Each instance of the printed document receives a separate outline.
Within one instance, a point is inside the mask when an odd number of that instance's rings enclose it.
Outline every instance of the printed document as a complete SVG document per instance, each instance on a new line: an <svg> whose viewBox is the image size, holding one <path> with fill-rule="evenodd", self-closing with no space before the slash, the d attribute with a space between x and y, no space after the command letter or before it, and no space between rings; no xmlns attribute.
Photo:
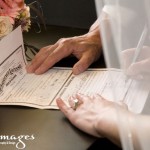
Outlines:
<svg viewBox="0 0 150 150"><path fill-rule="evenodd" d="M11 33L0 41L0 49L1 53L0 58L0 105L15 105L33 107L43 109L58 109L56 102L57 97L61 97L68 105L68 100L70 96L76 93L82 93L90 96L95 93L98 93L108 100L117 101L123 100L128 106L130 110L136 113L141 112L143 108L149 93L149 88L143 85L138 85L137 81L129 80L126 83L126 77L122 71L118 69L90 69L79 75L73 75L71 68L58 68L56 67L51 69L45 73L41 75L29 74L26 71L25 67L27 63L26 60L24 50L22 34L20 26Z"/></svg>

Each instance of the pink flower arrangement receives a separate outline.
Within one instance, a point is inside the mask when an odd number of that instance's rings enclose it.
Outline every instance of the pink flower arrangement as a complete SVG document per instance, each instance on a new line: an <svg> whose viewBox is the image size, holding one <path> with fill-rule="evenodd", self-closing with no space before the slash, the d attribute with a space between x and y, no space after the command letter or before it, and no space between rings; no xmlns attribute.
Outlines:
<svg viewBox="0 0 150 150"><path fill-rule="evenodd" d="M18 26L21 25L22 31L28 31L30 27L31 23L30 18L30 10L28 6L24 3L24 0L0 0L0 38L6 35L10 32L11 32L11 27L12 25L12 30ZM9 26L9 30L8 28ZM6 31L8 32L5 32Z"/></svg>

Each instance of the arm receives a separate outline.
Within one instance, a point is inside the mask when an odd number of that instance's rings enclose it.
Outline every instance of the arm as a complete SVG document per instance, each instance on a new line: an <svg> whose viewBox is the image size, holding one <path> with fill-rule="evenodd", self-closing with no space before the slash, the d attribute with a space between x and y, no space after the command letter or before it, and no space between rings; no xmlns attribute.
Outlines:
<svg viewBox="0 0 150 150"><path fill-rule="evenodd" d="M149 149L149 144L150 146L149 142L150 134L149 136L150 128L150 116L146 115L142 115L138 114L139 115L133 115L135 116L131 117L130 126L130 130L132 133L132 137L133 145L135 150L148 149ZM144 144L144 148L143 146Z"/></svg>
<svg viewBox="0 0 150 150"><path fill-rule="evenodd" d="M105 116L106 118L99 116L96 121L95 126L96 131L100 134L98 135L102 135L107 138L115 144L121 147L121 141L123 141L123 138L129 138L128 141L129 143L132 142L131 144L133 144L134 150L141 150L142 148L142 144L149 147L149 142L150 134L149 136L150 128L150 116L146 115L136 114L129 112L126 108L126 110L119 106L119 108L116 104L115 108L117 107L119 115L121 120L119 120L118 115L115 117L114 113L112 113L108 114L112 117L111 119ZM119 130L119 126L124 133L123 137L121 137L121 134ZM128 137L128 130L130 133L130 137ZM122 122L123 120L123 118L125 122ZM123 123L121 125L120 121L121 122Z"/></svg>

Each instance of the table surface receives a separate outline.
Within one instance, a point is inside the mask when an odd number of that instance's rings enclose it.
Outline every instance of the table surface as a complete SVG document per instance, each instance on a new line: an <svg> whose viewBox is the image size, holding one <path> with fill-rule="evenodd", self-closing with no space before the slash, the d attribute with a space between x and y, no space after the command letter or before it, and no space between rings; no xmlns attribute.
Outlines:
<svg viewBox="0 0 150 150"><path fill-rule="evenodd" d="M0 139L2 135L7 136L20 137L18 136L25 135L29 136L33 135L35 139L33 140L27 140L23 139L26 146L25 150L85 150L87 149L91 150L93 149L91 144L96 140L96 138L86 134L81 131L73 126L65 117L59 110L44 110L27 107L21 106L0 106ZM58 27L49 27L47 32L39 34L32 32L25 35L25 39L30 45L34 45L40 49L42 46L46 46L50 38L49 36L55 35L56 39L52 38L50 43L55 41L62 36L65 36L65 35L58 35L57 31L61 29ZM67 57L55 65L58 66L67 66L71 67L77 60L73 57ZM81 34L85 32L84 30L70 29L70 35L66 28L62 28L62 33L66 33L67 36L75 34ZM10 143L6 145L1 143L0 144L0 150L16 150L16 146ZM98 61L90 67L105 67L103 57L101 57L100 61ZM113 143L110 143L110 147L111 145ZM94 150L96 150L95 148L94 146ZM102 147L102 145L99 146ZM55 33L54 31L55 28Z"/></svg>

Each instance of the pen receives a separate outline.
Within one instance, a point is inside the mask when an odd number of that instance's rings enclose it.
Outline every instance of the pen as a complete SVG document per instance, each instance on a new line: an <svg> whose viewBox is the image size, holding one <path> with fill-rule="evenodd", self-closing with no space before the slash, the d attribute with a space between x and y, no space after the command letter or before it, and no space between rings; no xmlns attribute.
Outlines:
<svg viewBox="0 0 150 150"><path fill-rule="evenodd" d="M136 49L135 52L133 59L131 64L135 62L136 62L137 59L139 55L141 50L142 50L144 43L147 33L147 29L148 31L146 24L145 26L141 36Z"/></svg>
<svg viewBox="0 0 150 150"><path fill-rule="evenodd" d="M133 59L131 64L135 63L136 62L143 47L145 39L147 35L148 29L146 25L145 25L142 33L136 48ZM127 77L125 82L127 82L129 78Z"/></svg>

